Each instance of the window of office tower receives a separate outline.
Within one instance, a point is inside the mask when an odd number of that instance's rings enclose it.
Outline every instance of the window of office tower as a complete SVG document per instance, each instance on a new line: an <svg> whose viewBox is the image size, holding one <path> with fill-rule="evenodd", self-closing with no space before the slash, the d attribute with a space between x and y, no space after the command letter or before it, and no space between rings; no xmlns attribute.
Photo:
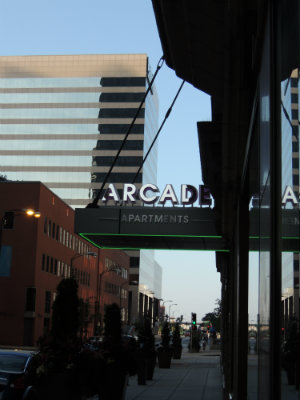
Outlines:
<svg viewBox="0 0 300 400"><path fill-rule="evenodd" d="M288 237L291 244L288 248L283 243L282 250L281 297L281 369L281 399L300 398L299 389L299 364L300 360L299 347L299 236L300 229L299 224L299 115L300 100L299 95L300 78L299 69L299 17L298 2L292 1L280 1L278 12L278 24L281 28L278 44L278 53L280 57L278 64L280 72L281 102L281 132L282 154L282 237Z"/></svg>

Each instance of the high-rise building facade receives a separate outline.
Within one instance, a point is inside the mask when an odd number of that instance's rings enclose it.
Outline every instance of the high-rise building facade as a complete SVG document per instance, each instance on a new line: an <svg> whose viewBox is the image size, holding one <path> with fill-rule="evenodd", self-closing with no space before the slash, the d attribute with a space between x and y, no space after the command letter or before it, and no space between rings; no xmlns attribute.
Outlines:
<svg viewBox="0 0 300 400"><path fill-rule="evenodd" d="M27 56L0 56L0 174L13 181L41 181L64 201L73 208L86 207L97 195L99 190L129 128L144 96L151 78L147 55L143 54L103 55L89 55ZM121 197L123 184L132 182L157 131L158 123L158 102L155 87L151 88L137 117L123 148L109 177L108 184L113 182ZM161 297L160 282L158 291L154 286L155 263L152 254L142 258L137 267L135 261L139 256L139 252L130 253L135 265L131 272L139 275L139 286L133 287L133 298L138 298L138 291L146 286L157 298ZM145 164L135 180L137 188L144 183L156 183L157 145L154 145ZM137 319L137 313L133 312L133 319Z"/></svg>
<svg viewBox="0 0 300 400"><path fill-rule="evenodd" d="M147 56L143 54L130 55L80 55L0 57L0 172L10 180L22 180L41 181L45 184L73 208L86 206L93 199L111 165L144 95L148 82L149 69ZM157 129L158 104L155 88L147 96L145 105L141 110L109 179L119 190L123 183L132 181ZM148 182L156 183L156 145L143 169L135 181L142 184L143 174Z"/></svg>

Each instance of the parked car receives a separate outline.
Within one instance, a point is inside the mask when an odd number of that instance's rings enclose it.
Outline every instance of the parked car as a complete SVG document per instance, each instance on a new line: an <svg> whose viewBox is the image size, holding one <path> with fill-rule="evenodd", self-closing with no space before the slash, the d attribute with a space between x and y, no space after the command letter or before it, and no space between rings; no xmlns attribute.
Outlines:
<svg viewBox="0 0 300 400"><path fill-rule="evenodd" d="M93 336L89 338L88 339L88 343L93 344L91 345L96 345L102 342L103 341L103 337L101 336Z"/></svg>
<svg viewBox="0 0 300 400"><path fill-rule="evenodd" d="M34 388L26 384L26 372L30 364L32 358L36 353L32 351L0 349L0 400L35 400L37 397Z"/></svg>

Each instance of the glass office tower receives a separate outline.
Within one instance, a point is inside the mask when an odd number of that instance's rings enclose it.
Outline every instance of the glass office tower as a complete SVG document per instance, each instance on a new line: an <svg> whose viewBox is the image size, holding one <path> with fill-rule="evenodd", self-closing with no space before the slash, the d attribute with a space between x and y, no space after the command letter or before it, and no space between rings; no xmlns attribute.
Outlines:
<svg viewBox="0 0 300 400"><path fill-rule="evenodd" d="M129 55L80 55L0 57L0 174L4 175L10 180L24 180L41 181L72 207L85 207L95 196L114 158L138 108L147 87L149 70L147 56L143 54ZM118 189L125 182L130 183L134 176L157 130L158 105L156 92L154 88L149 94L108 181L115 183ZM149 160L135 182L142 184L144 173L148 182L156 183L156 146L154 146Z"/></svg>

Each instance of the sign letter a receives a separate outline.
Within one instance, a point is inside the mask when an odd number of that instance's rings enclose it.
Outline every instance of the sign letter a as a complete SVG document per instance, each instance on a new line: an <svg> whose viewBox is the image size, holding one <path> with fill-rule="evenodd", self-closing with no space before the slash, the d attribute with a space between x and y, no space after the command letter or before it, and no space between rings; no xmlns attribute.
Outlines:
<svg viewBox="0 0 300 400"><path fill-rule="evenodd" d="M115 184L109 184L108 188L105 193L102 199L103 202L108 202L106 201L112 200L116 202L120 202L120 198L118 193L114 185Z"/></svg>
<svg viewBox="0 0 300 400"><path fill-rule="evenodd" d="M291 187L292 186L286 186L286 188L284 192L282 200L282 204L286 205L285 204L289 201L293 203L292 204L296 205L297 203L297 199Z"/></svg>

